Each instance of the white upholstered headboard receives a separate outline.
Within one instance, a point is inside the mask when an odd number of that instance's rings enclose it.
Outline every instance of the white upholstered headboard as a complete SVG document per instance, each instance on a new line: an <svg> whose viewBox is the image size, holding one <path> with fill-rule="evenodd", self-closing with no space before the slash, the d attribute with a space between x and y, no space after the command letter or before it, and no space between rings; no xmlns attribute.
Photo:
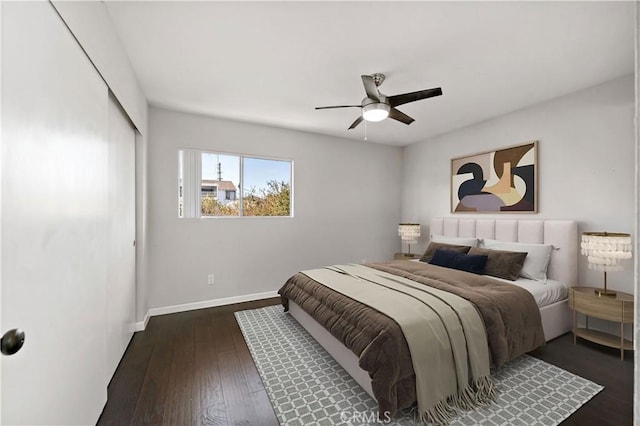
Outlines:
<svg viewBox="0 0 640 426"><path fill-rule="evenodd" d="M454 237L471 237L492 239L509 242L552 244L554 247L547 273L548 278L566 283L571 286L577 285L578 241L577 222L569 220L528 220L453 218L433 218L430 222L430 234Z"/></svg>

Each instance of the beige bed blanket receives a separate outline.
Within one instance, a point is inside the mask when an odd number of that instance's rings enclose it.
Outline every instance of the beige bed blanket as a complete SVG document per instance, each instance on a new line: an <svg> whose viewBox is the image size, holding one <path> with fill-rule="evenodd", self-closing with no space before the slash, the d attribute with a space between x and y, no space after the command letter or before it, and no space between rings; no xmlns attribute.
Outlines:
<svg viewBox="0 0 640 426"><path fill-rule="evenodd" d="M416 378L416 393L419 418L428 423L448 423L455 415L457 409L472 409L489 402L495 398L496 393L489 374L489 356L485 331L480 317L474 306L464 299L448 292L425 286L405 278L356 264L347 264L328 267L301 272L316 281L346 296L356 300L394 319L401 328L408 345Z"/></svg>

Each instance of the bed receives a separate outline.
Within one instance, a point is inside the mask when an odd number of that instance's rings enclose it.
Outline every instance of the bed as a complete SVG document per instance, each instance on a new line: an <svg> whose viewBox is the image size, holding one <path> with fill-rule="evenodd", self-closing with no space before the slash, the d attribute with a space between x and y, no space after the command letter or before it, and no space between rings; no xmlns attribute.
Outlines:
<svg viewBox="0 0 640 426"><path fill-rule="evenodd" d="M458 218L433 218L430 223L430 234L450 238L473 238L509 242L553 245L553 249L547 270L547 281L543 283L525 283L527 281L505 284L509 288L519 286L527 290L535 300L542 326L543 341L548 341L569 331L572 323L565 290L577 282L577 225L576 221L558 220L515 220ZM290 313L362 387L369 394L381 404L381 411L389 406L388 400L382 407L386 396L382 397L378 379L378 385L372 385L373 367L362 368L362 359L347 347L344 336L337 338L321 324L314 310L304 311L294 297L283 297L283 302ZM388 267L392 269L405 262L402 267L411 271L417 270L423 266L410 265L408 261L397 261L379 267L383 269ZM391 404L392 412L407 406L407 399L398 398L397 405ZM337 305L332 302L323 310L335 310ZM540 344L540 335L529 344L534 346ZM408 385L404 382L399 382L398 388ZM351 335L358 337L356 331L351 331ZM522 328L533 327L525 323ZM518 348L516 354L524 349ZM535 317L530 313L527 317ZM349 346L355 346L349 341Z"/></svg>

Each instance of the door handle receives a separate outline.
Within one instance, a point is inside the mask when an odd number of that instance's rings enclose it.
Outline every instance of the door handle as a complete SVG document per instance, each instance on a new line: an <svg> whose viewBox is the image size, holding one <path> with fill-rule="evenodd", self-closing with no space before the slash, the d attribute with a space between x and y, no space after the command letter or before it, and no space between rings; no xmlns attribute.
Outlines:
<svg viewBox="0 0 640 426"><path fill-rule="evenodd" d="M18 329L11 329L4 334L0 340L0 352L5 355L12 355L19 351L22 347L24 343L25 338L25 334L22 330Z"/></svg>

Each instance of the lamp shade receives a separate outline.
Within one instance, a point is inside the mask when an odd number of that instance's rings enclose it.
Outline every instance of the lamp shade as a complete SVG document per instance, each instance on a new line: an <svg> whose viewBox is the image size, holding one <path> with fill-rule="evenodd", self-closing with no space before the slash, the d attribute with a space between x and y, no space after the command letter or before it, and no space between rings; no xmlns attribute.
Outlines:
<svg viewBox="0 0 640 426"><path fill-rule="evenodd" d="M415 223L400 223L398 229L398 235L402 238L400 239L408 244L413 244L417 243L417 239L419 238L421 234L420 225Z"/></svg>
<svg viewBox="0 0 640 426"><path fill-rule="evenodd" d="M621 263L622 260L626 260L632 258L632 246L630 234L618 233L596 232L583 232L581 242L581 254L587 256L589 264L589 268L602 271L618 271L623 269Z"/></svg>
<svg viewBox="0 0 640 426"><path fill-rule="evenodd" d="M372 103L365 105L362 109L362 116L366 121L375 122L381 121L388 117L390 109L390 105L384 103L378 102L380 103Z"/></svg>

